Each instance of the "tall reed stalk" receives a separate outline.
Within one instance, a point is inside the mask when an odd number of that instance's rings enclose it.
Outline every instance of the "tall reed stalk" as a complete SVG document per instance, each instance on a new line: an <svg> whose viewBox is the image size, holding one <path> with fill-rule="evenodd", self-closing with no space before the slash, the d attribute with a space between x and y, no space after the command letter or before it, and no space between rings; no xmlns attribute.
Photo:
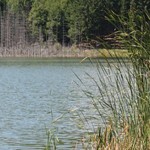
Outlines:
<svg viewBox="0 0 150 150"><path fill-rule="evenodd" d="M97 66L98 74L98 80L94 79L91 75L87 74L91 79L96 86L98 92L95 94L88 89L83 91L91 100L100 117L104 118L105 124L106 124L105 128L99 130L98 134L95 135L92 139L93 149L112 150L119 150L117 149L126 150L126 149L133 150L150 150L150 13L146 6L143 10L138 9L136 2L132 1L131 3L130 10L126 15L120 16L113 12L109 12L107 19L116 26L117 30L114 34L116 39L124 48L128 50L129 54L130 65L123 60L118 58L116 61L116 64L109 63L109 60L106 59L107 65L108 67L103 66L99 61Z"/></svg>

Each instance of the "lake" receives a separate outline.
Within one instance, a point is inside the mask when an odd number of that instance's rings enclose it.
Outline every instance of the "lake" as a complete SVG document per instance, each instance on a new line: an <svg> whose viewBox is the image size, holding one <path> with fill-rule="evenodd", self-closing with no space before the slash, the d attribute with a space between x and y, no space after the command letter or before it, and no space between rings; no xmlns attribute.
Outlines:
<svg viewBox="0 0 150 150"><path fill-rule="evenodd" d="M79 81L76 75L78 75L82 81L87 83L94 91L95 87L91 85L93 84L89 79L89 77L85 75L85 72L88 72L92 77L97 78L97 72L96 65L91 64L90 62L80 63L80 59L68 60L62 59L57 60L41 59L21 59L21 58L17 60L13 59L5 59L0 60L0 122L0 150L42 150L46 144L47 140L46 132L48 129L53 131L60 140L61 141L58 145L58 149L62 150L73 149L76 145L82 138L86 132L93 132L101 122L98 122L94 115L95 111L92 105L90 100L83 94L82 90L83 86ZM84 117L88 119L88 122L84 121L87 119L80 119Z"/></svg>

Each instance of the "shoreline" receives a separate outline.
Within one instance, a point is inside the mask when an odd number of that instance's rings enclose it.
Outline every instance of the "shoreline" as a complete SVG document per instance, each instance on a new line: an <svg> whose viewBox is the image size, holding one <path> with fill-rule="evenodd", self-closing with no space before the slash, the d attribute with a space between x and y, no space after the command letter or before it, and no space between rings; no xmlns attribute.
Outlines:
<svg viewBox="0 0 150 150"><path fill-rule="evenodd" d="M7 51L0 51L0 59L5 58L46 58L66 58L66 59L73 58L71 59L78 58L82 59L87 58L97 58L104 59L121 58L125 58L127 59L129 55L128 56L128 51L123 49L82 49L84 50L79 49L75 49L67 48L66 47L59 50L53 49L35 49L35 48L28 50L30 49L17 49L19 50L10 49Z"/></svg>
<svg viewBox="0 0 150 150"><path fill-rule="evenodd" d="M107 59L103 57L104 58L100 57L102 58L98 57L88 58L79 57L81 58L77 57L1 57L0 60L0 64L10 63L14 64L12 63L76 63L80 64L85 63L108 63L109 60L109 63L116 63L118 59L119 59L126 63L130 63L130 62L129 58L113 58L115 57L107 58Z"/></svg>

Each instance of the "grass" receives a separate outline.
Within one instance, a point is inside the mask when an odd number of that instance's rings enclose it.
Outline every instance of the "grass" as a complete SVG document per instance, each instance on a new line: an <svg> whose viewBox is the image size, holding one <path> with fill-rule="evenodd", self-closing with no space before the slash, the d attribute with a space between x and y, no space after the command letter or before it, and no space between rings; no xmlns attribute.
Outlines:
<svg viewBox="0 0 150 150"><path fill-rule="evenodd" d="M75 57L79 57L83 58L81 57L85 58L83 57L98 58L114 58L118 57L123 58L128 58L129 56L129 54L127 50L123 49L90 49L84 50L74 49L73 52L74 56ZM73 55L71 56L72 58L73 56Z"/></svg>
<svg viewBox="0 0 150 150"><path fill-rule="evenodd" d="M83 91L92 102L99 115L99 118L103 118L105 127L98 130L98 132L91 137L88 142L91 145L92 149L101 150L150 150L150 84L150 30L150 23L149 25L150 17L150 13L145 6L145 10L136 9L136 3L132 1L130 10L127 15L127 17L123 16L119 16L113 12L109 12L108 18L114 25L118 23L122 26L117 28L118 32L114 33L115 39L120 40L129 53L129 57L132 67L125 63L123 59L119 59L118 54L115 54L119 67L115 64L113 68L108 59L107 69L99 62L97 67L98 73L98 80L87 74L91 79L93 83L98 90L97 94L94 94L95 92L89 90L89 88L83 89ZM105 53L106 59L109 57L110 51ZM115 56L112 52L111 57ZM122 71L122 68L125 68L125 71ZM102 71L105 76L102 76Z"/></svg>
<svg viewBox="0 0 150 150"><path fill-rule="evenodd" d="M88 57L92 57L107 58L114 58L118 57L123 58L128 58L129 56L129 54L127 50L121 49L110 49L112 50L104 49L99 49L97 50L85 50L85 56Z"/></svg>
<svg viewBox="0 0 150 150"><path fill-rule="evenodd" d="M73 49L67 48L63 48L66 49L62 52L58 53L58 55L49 55L39 56L41 55L33 56L22 55L14 56L0 56L0 61L3 61L9 59L15 60L30 59L32 60L41 59L45 60L59 58L57 59L66 58L83 58L87 57L94 58L114 58L118 57L123 58L128 58L129 56L129 54L127 50L123 49L92 49L80 50L77 48Z"/></svg>
<svg viewBox="0 0 150 150"><path fill-rule="evenodd" d="M129 57L130 64L125 61L123 57L115 57L115 63L112 63L108 57L106 57L105 66L99 59L96 64L97 70L97 78L93 78L90 74L86 73L87 78L92 81L92 82L95 87L95 92L87 85L81 81L79 77L80 85L83 84L84 85L82 90L89 100L90 99L98 115L98 120L103 120L104 127L99 126L98 131L88 138L83 142L83 149L104 150L150 150L150 91L150 78L149 73L150 69L150 65L147 65L144 60L139 62L135 61L135 57ZM53 133L49 133L48 137L46 150L56 149L56 145L57 141ZM86 123L89 120L85 120Z"/></svg>
<svg viewBox="0 0 150 150"><path fill-rule="evenodd" d="M104 127L99 126L98 131L88 138L83 142L83 149L104 150L150 150L150 60L150 23L149 25L150 18L150 14L145 6L145 10L136 9L136 4L133 0L130 7L130 11L126 14L127 17L123 16L119 16L113 12L109 13L109 20L114 24L119 22L121 28L117 28L117 32L115 34L115 38L120 40L121 42L127 50L105 50L105 49L97 51L93 50L85 50L86 57L92 57L97 56L105 58L107 64L107 68L99 61L97 64L97 78L93 78L90 74L86 73L87 77L92 81L95 88L95 92L85 83L78 78L83 88L82 90L89 100L90 99L95 109L98 116L98 120L103 120ZM129 65L124 61L123 57L127 57L130 59L131 65ZM116 58L117 62L113 64L109 62L109 58Z"/></svg>
<svg viewBox="0 0 150 150"><path fill-rule="evenodd" d="M99 116L99 120L103 118L105 126L104 128L100 128L97 133L93 134L84 144L84 149L88 149L90 144L90 148L98 150L117 150L119 149L124 150L128 149L129 150L149 150L150 148L150 94L149 90L150 84L150 76L148 77L149 70L149 66L142 64L145 66L139 66L137 71L134 65L135 65L132 59L130 65L123 61L125 60L118 57L113 65L107 58L107 67L100 62L97 63L97 79L93 78L90 74L86 73L86 74L90 79L95 87L95 91L90 90L90 87L81 81L80 80L81 84L84 84L84 89L81 89L84 93L91 101Z"/></svg>

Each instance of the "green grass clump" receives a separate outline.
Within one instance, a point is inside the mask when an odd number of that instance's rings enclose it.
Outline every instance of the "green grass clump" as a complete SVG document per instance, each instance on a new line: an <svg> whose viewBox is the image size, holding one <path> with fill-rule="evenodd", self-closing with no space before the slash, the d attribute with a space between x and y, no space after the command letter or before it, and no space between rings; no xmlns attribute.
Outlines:
<svg viewBox="0 0 150 150"><path fill-rule="evenodd" d="M128 51L123 49L110 49L112 50L106 49L100 49L98 50L86 50L85 52L85 56L89 57L93 57L106 58L114 58L118 57L123 58L128 58L129 56Z"/></svg>
<svg viewBox="0 0 150 150"><path fill-rule="evenodd" d="M129 65L122 59L117 58L115 64L110 64L106 56L107 68L101 63L99 61L97 66L98 74L97 72L98 80L93 78L89 75L98 92L94 94L96 92L90 91L88 87L87 90L83 90L87 97L91 99L93 105L99 114L99 118L103 118L105 126L104 128L99 129L99 131L91 137L89 142L93 149L102 150L119 150L117 149L126 150L150 150L150 23L150 13L145 6L145 10L136 9L135 3L133 0L130 10L126 16L119 16L112 11L108 18L115 26L119 21L119 26L117 31L114 35L116 39L120 41L128 51L129 57L131 64ZM114 55L118 56L117 54Z"/></svg>
<svg viewBox="0 0 150 150"><path fill-rule="evenodd" d="M109 62L109 58L106 62L108 63L104 64L98 61L97 68L97 77L96 79L87 73L88 78L90 78L92 82L95 87L94 93L87 85L87 88L83 82L80 83L84 84L84 88L86 87L83 91L87 97L91 99L93 105L99 117L99 121L103 119L105 127L100 127L97 133L90 137L90 141L85 141L90 144L93 149L112 150L112 149L116 150L119 149L124 150L128 149L133 150L131 149L140 150L148 150L150 147L150 102L150 77L149 72L150 66L144 63L141 69L136 69L134 65L133 59L130 59L130 63L124 62L124 59L117 58L115 63Z"/></svg>
<svg viewBox="0 0 150 150"><path fill-rule="evenodd" d="M95 133L82 143L83 145L83 149L106 150L150 150L150 22L150 14L147 9L141 10L136 9L135 5L133 0L130 10L126 16L119 16L112 11L108 18L113 24L117 25L119 21L119 27L116 27L117 31L114 35L117 41L120 41L127 51L123 51L128 58L130 63L129 65L123 58L119 56L120 51L116 51L108 50L99 51L99 57L104 57L106 61L105 65L99 61L97 63L97 78L93 78L90 74L86 73L89 79L93 82L93 86L95 86L95 91L90 87L86 86L84 82L78 78L83 86L83 91L86 96L90 99L96 111L95 115L98 120L102 120L104 127L99 126L98 132ZM108 58L113 58L117 58L115 63L110 63ZM87 53L87 57L92 55L93 51L84 51ZM89 120L85 120L86 123Z"/></svg>

